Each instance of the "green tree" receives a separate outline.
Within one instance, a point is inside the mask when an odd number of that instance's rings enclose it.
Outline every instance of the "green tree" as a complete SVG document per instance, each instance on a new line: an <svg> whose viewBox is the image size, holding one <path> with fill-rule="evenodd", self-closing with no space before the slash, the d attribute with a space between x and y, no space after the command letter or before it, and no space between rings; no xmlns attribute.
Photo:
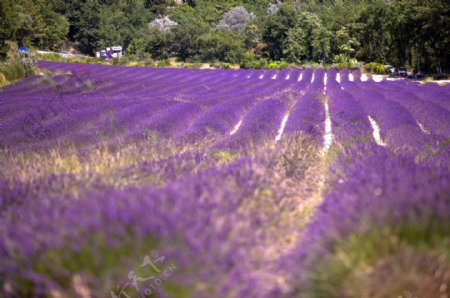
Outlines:
<svg viewBox="0 0 450 298"><path fill-rule="evenodd" d="M337 30L335 35L336 37L336 42L338 49L338 54L342 54L347 58L351 58L352 56L356 50L360 45L360 44L356 38L350 36L350 34L347 28L343 26L338 30Z"/></svg>
<svg viewBox="0 0 450 298"><path fill-rule="evenodd" d="M8 44L5 42L9 39L13 38L15 33L16 25L14 21L16 19L15 14L10 1L2 1L0 4L0 60L4 60L7 56L9 48Z"/></svg>
<svg viewBox="0 0 450 298"><path fill-rule="evenodd" d="M160 60L168 58L170 53L170 46L168 41L168 37L169 37L168 33L162 32L156 29L151 29L146 38L145 52L150 53L151 57Z"/></svg>
<svg viewBox="0 0 450 298"><path fill-rule="evenodd" d="M69 24L67 20L63 16L58 14L53 11L53 7L50 3L40 0L35 2L39 9L39 14L42 18L42 25L35 34L32 38L33 40L33 44L41 48L46 49L57 49L65 42L69 28Z"/></svg>
<svg viewBox="0 0 450 298"><path fill-rule="evenodd" d="M8 44L6 42L4 36L3 38L4 34L3 32L0 32L0 60L2 60L6 59L9 48Z"/></svg>
<svg viewBox="0 0 450 298"><path fill-rule="evenodd" d="M256 20L255 20L248 23L244 30L243 36L244 40L244 46L247 48L254 48L257 44L262 42L262 31L260 23Z"/></svg>
<svg viewBox="0 0 450 298"><path fill-rule="evenodd" d="M20 0L14 1L10 0L6 0L1 2L0 10L2 15L1 19L1 34L4 40L12 40L28 46L36 46L40 48L53 49L57 48L65 41L68 30L68 22L64 17L53 11L53 7L51 3L43 0Z"/></svg>
<svg viewBox="0 0 450 298"><path fill-rule="evenodd" d="M198 41L199 41L200 54L201 58L205 61L215 61L215 60L233 63L238 63L243 56L245 51L243 47L243 39L235 33L230 31L214 31L207 33L200 36Z"/></svg>
<svg viewBox="0 0 450 298"><path fill-rule="evenodd" d="M400 2L405 9L403 15L406 25L408 29L407 34L409 40L408 47L406 51L408 59L409 65L417 70L430 70L443 69L449 70L449 61L450 55L449 51L450 45L450 8L446 1L432 0L423 0L410 3L403 1ZM401 13L398 9L395 13Z"/></svg>
<svg viewBox="0 0 450 298"><path fill-rule="evenodd" d="M392 14L390 8L380 1L369 4L363 11L362 11L354 26L358 42L362 45L356 52L356 57L360 60L383 62L383 63L387 62L387 57L392 46L393 41L393 37L388 25L394 16Z"/></svg>
<svg viewBox="0 0 450 298"><path fill-rule="evenodd" d="M200 50L199 37L204 34L208 32L210 28L206 23L201 20L197 19L193 19L189 21L181 23L170 31L169 36L173 51L175 52L178 58L184 61L188 58L194 58L198 57Z"/></svg>
<svg viewBox="0 0 450 298"><path fill-rule="evenodd" d="M282 4L276 13L272 16L268 17L266 25L262 35L264 41L267 45L267 50L270 58L274 60L278 60L283 58L283 47L286 41L288 35L288 31L294 26L295 22L295 12L293 6L288 4Z"/></svg>
<svg viewBox="0 0 450 298"><path fill-rule="evenodd" d="M17 13L14 9L13 5L13 1L10 0L0 1L0 31L4 40L7 40L15 38L15 33L18 26Z"/></svg>
<svg viewBox="0 0 450 298"><path fill-rule="evenodd" d="M142 37L135 37L128 46L126 50L126 54L141 56L144 54L146 47L146 42L144 38Z"/></svg>
<svg viewBox="0 0 450 298"><path fill-rule="evenodd" d="M145 0L145 8L150 10L151 11L155 14L160 15L166 15L170 7L172 7L176 4L174 0Z"/></svg>
<svg viewBox="0 0 450 298"><path fill-rule="evenodd" d="M16 13L15 16L15 24L14 39L18 41L20 45L32 46L32 40L35 40L42 36L42 32L45 25L44 24L43 18L40 12L40 7L31 1L23 0L19 0L17 4L13 6Z"/></svg>
<svg viewBox="0 0 450 298"><path fill-rule="evenodd" d="M81 4L80 10L74 13L72 16L75 21L71 25L77 29L75 29L74 40L79 41L79 46L81 51L86 53L93 54L97 48L101 48L101 39L102 35L101 20L100 11L101 13L101 6L97 1L93 0L87 0L82 6Z"/></svg>
<svg viewBox="0 0 450 298"><path fill-rule="evenodd" d="M325 28L317 15L309 12L301 12L297 18L295 27L289 30L288 33L287 39L284 46L284 54L289 61L298 63L302 61L313 61L317 62L320 61L324 63L328 58L330 51L330 32Z"/></svg>
<svg viewBox="0 0 450 298"><path fill-rule="evenodd" d="M294 27L288 31L287 40L283 49L283 53L289 62L295 63L299 63L310 58L309 53L308 47L307 32L302 28L298 27Z"/></svg>

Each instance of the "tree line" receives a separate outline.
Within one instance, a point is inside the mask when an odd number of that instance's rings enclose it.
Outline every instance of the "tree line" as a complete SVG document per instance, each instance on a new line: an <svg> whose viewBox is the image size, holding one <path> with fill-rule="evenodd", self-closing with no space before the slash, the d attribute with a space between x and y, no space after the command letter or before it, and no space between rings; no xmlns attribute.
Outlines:
<svg viewBox="0 0 450 298"><path fill-rule="evenodd" d="M151 0L4 0L0 2L0 56L5 57L8 47L8 41L14 41L21 45L53 50L63 49L68 43L75 44L82 53L93 55L96 50L113 45L122 45L126 50L126 54L138 57L149 57L159 60L175 57L181 60L238 63L245 61L251 64L262 60L283 61L299 64L312 63L330 64L334 63L343 64L353 61L375 62L409 67L420 71L437 72L450 72L450 6L446 0L288 0L284 1L268 0L191 0L185 1Z"/></svg>

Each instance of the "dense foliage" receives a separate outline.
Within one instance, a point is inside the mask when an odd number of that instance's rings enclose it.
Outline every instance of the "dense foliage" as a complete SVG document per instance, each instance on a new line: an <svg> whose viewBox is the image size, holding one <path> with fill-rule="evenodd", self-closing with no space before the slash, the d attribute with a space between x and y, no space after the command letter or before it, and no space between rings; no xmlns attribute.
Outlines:
<svg viewBox="0 0 450 298"><path fill-rule="evenodd" d="M74 42L82 52L93 55L94 51L107 46L120 44L126 48L129 55L142 56L145 52L157 59L163 59L170 56L177 57L182 60L209 61L214 60L239 63L248 50L258 59L284 60L295 63L317 62L329 64L333 62L345 64L354 59L361 61L406 66L418 70L439 72L449 70L450 60L450 6L443 0L378 0L364 1L342 0L307 1L297 0L276 1L266 0L247 1L241 0L226 1L214 0L171 1L85 0L64 1L60 0L43 1L19 0L4 0L0 5L1 26L0 39L0 54L4 57L8 47L4 41L13 40L25 45L30 45L43 49L56 49L64 47L66 41ZM166 20L169 24L179 24L168 28L148 25L156 20ZM156 32L155 27L164 29Z"/></svg>

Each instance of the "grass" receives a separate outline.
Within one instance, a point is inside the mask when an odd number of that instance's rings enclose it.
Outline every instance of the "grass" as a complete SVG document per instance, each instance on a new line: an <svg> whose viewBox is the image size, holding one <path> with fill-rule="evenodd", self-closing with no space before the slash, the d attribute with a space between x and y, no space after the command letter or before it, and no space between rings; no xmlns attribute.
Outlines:
<svg viewBox="0 0 450 298"><path fill-rule="evenodd" d="M213 156L220 162L224 163L228 163L234 160L235 160L235 155L231 151L225 150L219 150L217 151L213 151Z"/></svg>

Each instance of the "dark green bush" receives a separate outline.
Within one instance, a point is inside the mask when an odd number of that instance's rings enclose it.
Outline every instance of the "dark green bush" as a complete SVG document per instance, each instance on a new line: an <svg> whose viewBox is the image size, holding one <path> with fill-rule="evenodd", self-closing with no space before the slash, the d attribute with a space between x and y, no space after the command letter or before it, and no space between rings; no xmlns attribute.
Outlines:
<svg viewBox="0 0 450 298"><path fill-rule="evenodd" d="M446 80L450 77L449 76L448 74L435 74L434 76L433 74L433 79L436 80Z"/></svg>
<svg viewBox="0 0 450 298"><path fill-rule="evenodd" d="M10 48L8 44L5 41L3 37L1 31L0 34L0 61L2 61L6 59L8 55L7 55Z"/></svg>

